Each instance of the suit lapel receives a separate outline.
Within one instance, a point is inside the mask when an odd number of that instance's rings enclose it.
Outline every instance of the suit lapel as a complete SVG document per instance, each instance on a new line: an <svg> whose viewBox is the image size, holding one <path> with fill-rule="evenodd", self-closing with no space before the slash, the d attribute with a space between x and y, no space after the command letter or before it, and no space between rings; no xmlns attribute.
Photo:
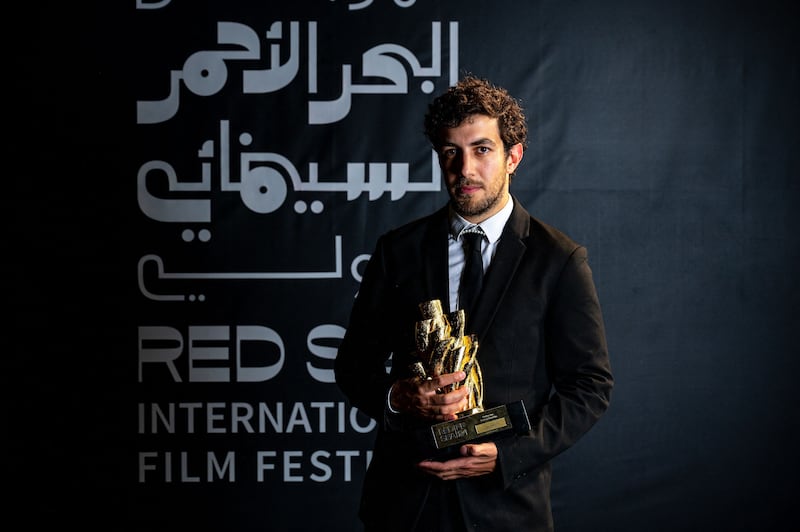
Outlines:
<svg viewBox="0 0 800 532"><path fill-rule="evenodd" d="M430 299L440 299L445 310L449 307L449 284L448 261L448 234L449 230L448 213L449 208L445 207L437 212L433 219L433 223L429 224L419 252L422 253L422 259L425 290Z"/></svg>
<svg viewBox="0 0 800 532"><path fill-rule="evenodd" d="M494 257L485 278L481 294L479 298L471 328L481 338L485 336L520 263L523 256L528 246L524 239L528 236L530 227L530 217L526 210L515 199L512 213L504 229Z"/></svg>

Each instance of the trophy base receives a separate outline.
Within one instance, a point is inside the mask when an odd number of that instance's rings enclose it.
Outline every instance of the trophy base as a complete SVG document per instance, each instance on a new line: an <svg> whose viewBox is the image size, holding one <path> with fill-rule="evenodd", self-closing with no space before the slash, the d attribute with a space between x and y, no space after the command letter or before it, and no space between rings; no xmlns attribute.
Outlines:
<svg viewBox="0 0 800 532"><path fill-rule="evenodd" d="M492 440L511 435L527 433L531 428L530 422L523 401L515 402L483 410L475 409L460 413L458 419L439 423L432 425L427 433L420 433L423 454L432 459L444 460L457 456L460 445L467 443L477 443Z"/></svg>

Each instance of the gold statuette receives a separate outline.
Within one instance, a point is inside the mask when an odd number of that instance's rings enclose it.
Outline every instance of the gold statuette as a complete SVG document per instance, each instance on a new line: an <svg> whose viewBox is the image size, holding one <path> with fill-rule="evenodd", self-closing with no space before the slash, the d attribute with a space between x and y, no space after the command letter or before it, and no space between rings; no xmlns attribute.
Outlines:
<svg viewBox="0 0 800 532"><path fill-rule="evenodd" d="M480 366L476 357L479 344L476 335L464 333L465 314L463 309L447 314L443 312L440 300L433 300L419 304L423 320L417 321L415 327L416 353L418 360L413 364L411 369L414 374L428 380L443 374L464 370L466 376L463 381L450 385L446 391L451 391L467 385L469 392L468 397L469 407L458 416L465 416L483 410L483 381Z"/></svg>
<svg viewBox="0 0 800 532"><path fill-rule="evenodd" d="M521 434L531 429L523 401L486 409L483 404L484 394L483 374L477 358L479 343L475 334L465 334L465 313L463 309L447 314L443 312L440 300L432 300L418 304L422 319L416 322L414 331L416 359L409 368L413 375L424 380L461 370L466 374L465 379L438 391L444 393L466 386L468 390L468 408L457 414L458 419L435 424L430 427L430 431L420 436L424 454L430 457L447 459L461 443L482 441L507 434Z"/></svg>

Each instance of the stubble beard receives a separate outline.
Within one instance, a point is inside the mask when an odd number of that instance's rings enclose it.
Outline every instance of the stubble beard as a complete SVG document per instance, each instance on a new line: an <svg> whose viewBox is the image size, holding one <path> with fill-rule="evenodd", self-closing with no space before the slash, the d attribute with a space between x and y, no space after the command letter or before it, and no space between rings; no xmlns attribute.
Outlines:
<svg viewBox="0 0 800 532"><path fill-rule="evenodd" d="M451 193L451 199L455 212L464 217L475 217L480 216L489 212L500 203L503 196L503 189L500 187L482 200L478 201L473 204L473 200L470 196L462 195L455 193Z"/></svg>

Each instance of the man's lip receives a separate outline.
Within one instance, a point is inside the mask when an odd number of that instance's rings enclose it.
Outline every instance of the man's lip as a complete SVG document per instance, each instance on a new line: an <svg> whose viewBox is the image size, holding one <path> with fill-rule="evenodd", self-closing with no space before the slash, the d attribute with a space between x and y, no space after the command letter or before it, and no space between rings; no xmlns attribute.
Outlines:
<svg viewBox="0 0 800 532"><path fill-rule="evenodd" d="M460 192L463 194L470 194L480 189L480 187L476 185L464 185L459 187Z"/></svg>

